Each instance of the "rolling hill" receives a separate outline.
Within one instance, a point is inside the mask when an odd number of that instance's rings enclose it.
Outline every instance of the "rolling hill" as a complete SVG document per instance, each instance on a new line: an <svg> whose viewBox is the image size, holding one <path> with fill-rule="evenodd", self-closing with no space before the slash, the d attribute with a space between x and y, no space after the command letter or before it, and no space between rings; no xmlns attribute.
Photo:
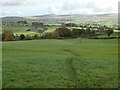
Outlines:
<svg viewBox="0 0 120 90"><path fill-rule="evenodd" d="M34 21L38 21L42 22L46 24L59 24L67 22L71 22L82 23L95 23L109 25L114 25L118 24L118 15L117 13L113 13L111 14L105 14L89 15L81 15L77 14L67 15L57 15L53 14L47 15L30 16L14 17L6 17L2 18L3 23L4 22L8 21L12 21L12 22L21 20Z"/></svg>

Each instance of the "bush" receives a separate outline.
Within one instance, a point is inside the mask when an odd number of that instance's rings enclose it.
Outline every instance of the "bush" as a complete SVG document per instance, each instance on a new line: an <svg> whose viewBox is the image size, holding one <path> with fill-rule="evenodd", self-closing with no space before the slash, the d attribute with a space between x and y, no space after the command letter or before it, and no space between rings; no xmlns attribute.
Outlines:
<svg viewBox="0 0 120 90"><path fill-rule="evenodd" d="M2 41L14 41L15 40L15 36L14 35L11 31L7 30L8 31L4 31L2 34Z"/></svg>
<svg viewBox="0 0 120 90"><path fill-rule="evenodd" d="M25 39L25 35L24 34L20 34L20 40L24 40Z"/></svg>
<svg viewBox="0 0 120 90"><path fill-rule="evenodd" d="M65 27L60 27L62 28L58 28L54 31L57 33L58 33L59 37L71 37L72 35L72 34L71 30Z"/></svg>
<svg viewBox="0 0 120 90"><path fill-rule="evenodd" d="M77 27L79 26L75 23L63 23L62 26L66 26L73 27Z"/></svg>
<svg viewBox="0 0 120 90"><path fill-rule="evenodd" d="M108 36L109 38L110 36L113 32L113 31L110 27L106 32Z"/></svg>
<svg viewBox="0 0 120 90"><path fill-rule="evenodd" d="M59 37L58 33L54 32L52 33L45 33L44 36L43 34L41 38L44 39L57 39Z"/></svg>
<svg viewBox="0 0 120 90"><path fill-rule="evenodd" d="M41 38L37 35L34 35L33 38L34 39L38 39Z"/></svg>
<svg viewBox="0 0 120 90"><path fill-rule="evenodd" d="M33 38L33 37L29 35L25 35L27 36L23 39L28 40L32 40Z"/></svg>
<svg viewBox="0 0 120 90"><path fill-rule="evenodd" d="M72 31L72 35L75 37L80 36L83 34L83 30L82 29L78 29L74 28Z"/></svg>

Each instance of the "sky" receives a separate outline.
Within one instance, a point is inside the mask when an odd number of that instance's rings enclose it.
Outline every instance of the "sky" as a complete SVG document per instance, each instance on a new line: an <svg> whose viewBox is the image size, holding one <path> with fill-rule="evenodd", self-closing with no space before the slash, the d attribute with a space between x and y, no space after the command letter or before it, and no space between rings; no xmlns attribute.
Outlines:
<svg viewBox="0 0 120 90"><path fill-rule="evenodd" d="M55 14L59 15L76 14L98 14L113 13L117 13L118 11L118 1L120 0L0 0L0 16L4 17L5 16L34 16L38 15Z"/></svg>

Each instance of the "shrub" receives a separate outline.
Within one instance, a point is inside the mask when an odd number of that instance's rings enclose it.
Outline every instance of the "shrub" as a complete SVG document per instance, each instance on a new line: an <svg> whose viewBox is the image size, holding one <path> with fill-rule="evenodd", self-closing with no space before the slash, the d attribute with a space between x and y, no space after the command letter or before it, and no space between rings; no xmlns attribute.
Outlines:
<svg viewBox="0 0 120 90"><path fill-rule="evenodd" d="M33 38L34 39L38 39L41 38L37 35L34 35Z"/></svg>
<svg viewBox="0 0 120 90"><path fill-rule="evenodd" d="M28 40L32 40L33 38L33 37L29 35L25 35L27 36L23 39Z"/></svg>
<svg viewBox="0 0 120 90"><path fill-rule="evenodd" d="M72 34L71 30L65 27L59 27L61 28L57 28L55 31L57 34L58 32L59 37L71 37L72 35Z"/></svg>
<svg viewBox="0 0 120 90"><path fill-rule="evenodd" d="M45 33L44 36L43 34L41 38L44 39L57 39L59 37L58 33L54 32L52 33Z"/></svg>
<svg viewBox="0 0 120 90"><path fill-rule="evenodd" d="M108 36L109 38L110 36L113 32L113 30L109 28L106 32Z"/></svg>
<svg viewBox="0 0 120 90"><path fill-rule="evenodd" d="M78 37L76 36L81 36L83 34L83 30L82 29L78 29L74 28L72 31L72 35Z"/></svg>
<svg viewBox="0 0 120 90"><path fill-rule="evenodd" d="M2 34L2 40L5 41L14 41L15 39L15 37L12 31L6 30L8 31L4 31Z"/></svg>
<svg viewBox="0 0 120 90"><path fill-rule="evenodd" d="M67 26L72 27L76 27L79 26L75 23L63 23L62 26Z"/></svg>
<svg viewBox="0 0 120 90"><path fill-rule="evenodd" d="M20 34L20 40L24 40L25 39L25 35L24 34Z"/></svg>

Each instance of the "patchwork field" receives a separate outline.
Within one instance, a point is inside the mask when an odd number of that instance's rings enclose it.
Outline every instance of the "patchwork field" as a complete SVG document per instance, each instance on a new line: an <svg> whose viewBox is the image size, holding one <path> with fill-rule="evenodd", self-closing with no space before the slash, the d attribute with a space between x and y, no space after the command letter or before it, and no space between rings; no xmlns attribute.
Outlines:
<svg viewBox="0 0 120 90"><path fill-rule="evenodd" d="M98 87L105 88L110 88L117 87L118 85L118 40L116 39L99 40L91 39L86 39L79 38L75 39L70 39L58 40L54 39L50 40L49 39L43 40L20 41L17 41L3 42L3 63L2 67L3 71L3 88L31 88L29 87L36 88L45 88L50 87L54 88L59 87L74 87L85 88L89 87L94 88L100 88Z"/></svg>
<svg viewBox="0 0 120 90"><path fill-rule="evenodd" d="M0 29L1 33L3 29L3 31L9 30L13 32L15 34L13 35L18 35L22 34L27 35L41 35L45 33L49 33L55 31L56 29L57 27L58 29L58 26L54 26L50 27L42 33L35 32L31 31L32 32L26 31L26 30L30 28L32 29L33 27L28 26L24 26L20 27L21 26L17 27L19 26L3 26L1 31ZM119 32L120 32L119 30L114 30L114 33L110 36L113 37L120 36ZM107 34L105 35L98 35L98 37L108 37ZM77 27L69 27L69 29L72 29Z"/></svg>

